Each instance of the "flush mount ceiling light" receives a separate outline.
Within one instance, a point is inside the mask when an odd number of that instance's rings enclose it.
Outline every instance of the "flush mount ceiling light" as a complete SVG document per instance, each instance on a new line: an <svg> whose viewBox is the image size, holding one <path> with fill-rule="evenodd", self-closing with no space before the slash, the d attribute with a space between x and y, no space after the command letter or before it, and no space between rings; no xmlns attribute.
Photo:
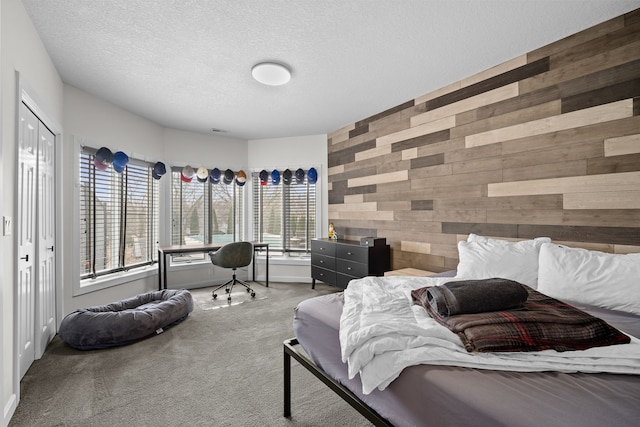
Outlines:
<svg viewBox="0 0 640 427"><path fill-rule="evenodd" d="M255 65L252 69L252 75L257 81L266 85L276 86L283 85L290 81L291 77L291 72L287 67L281 64L272 62L263 62Z"/></svg>

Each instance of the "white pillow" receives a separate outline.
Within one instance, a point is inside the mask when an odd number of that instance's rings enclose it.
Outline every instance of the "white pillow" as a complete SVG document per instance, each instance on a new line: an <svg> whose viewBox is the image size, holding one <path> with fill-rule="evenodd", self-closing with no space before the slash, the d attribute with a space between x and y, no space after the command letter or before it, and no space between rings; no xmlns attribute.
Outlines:
<svg viewBox="0 0 640 427"><path fill-rule="evenodd" d="M544 244L540 250L539 265L538 290L543 293L554 298L569 302L575 302L628 312L640 315L640 253L620 255L567 247L553 244Z"/></svg>
<svg viewBox="0 0 640 427"><path fill-rule="evenodd" d="M456 278L471 279L484 279L498 277L513 280L536 289L537 285L539 248L544 243L549 243L551 239L544 237L531 240L513 242L488 238L476 235L470 234L467 241L458 241L459 260Z"/></svg>

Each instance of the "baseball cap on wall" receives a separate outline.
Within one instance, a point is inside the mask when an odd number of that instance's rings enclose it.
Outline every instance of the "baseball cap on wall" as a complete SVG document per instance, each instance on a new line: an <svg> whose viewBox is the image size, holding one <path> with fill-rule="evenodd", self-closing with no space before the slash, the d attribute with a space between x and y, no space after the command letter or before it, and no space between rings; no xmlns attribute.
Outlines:
<svg viewBox="0 0 640 427"><path fill-rule="evenodd" d="M295 173L295 175L296 183L299 184L304 182L305 172L302 168L298 168Z"/></svg>
<svg viewBox="0 0 640 427"><path fill-rule="evenodd" d="M207 182L209 176L209 172L207 168L203 166L199 166L196 172L197 181L203 183Z"/></svg>
<svg viewBox="0 0 640 427"><path fill-rule="evenodd" d="M278 170L273 170L271 173L271 183L274 185L278 185L280 182L280 174Z"/></svg>
<svg viewBox="0 0 640 427"><path fill-rule="evenodd" d="M221 172L217 167L211 170L210 177L210 182L216 184L220 182Z"/></svg>
<svg viewBox="0 0 640 427"><path fill-rule="evenodd" d="M317 182L317 178L318 178L316 169L312 167L312 168L309 169L307 173L307 176L309 183L313 184Z"/></svg>
<svg viewBox="0 0 640 427"><path fill-rule="evenodd" d="M162 162L156 162L152 170L152 177L157 180L159 180L165 173L166 175L166 167L164 163Z"/></svg>
<svg viewBox="0 0 640 427"><path fill-rule="evenodd" d="M267 185L269 173L265 170L262 170L259 174L260 181L260 185Z"/></svg>
<svg viewBox="0 0 640 427"><path fill-rule="evenodd" d="M113 166L115 171L119 173L123 172L126 166L129 161L129 159L128 155L121 151L117 151L113 156Z"/></svg>
<svg viewBox="0 0 640 427"><path fill-rule="evenodd" d="M292 180L292 173L290 169L287 169L283 172L282 176L282 180L285 185L287 185L291 184Z"/></svg>
<svg viewBox="0 0 640 427"><path fill-rule="evenodd" d="M242 170L241 170L237 173L236 178L236 184L239 186L244 186L246 182L247 177L245 172Z"/></svg>
<svg viewBox="0 0 640 427"><path fill-rule="evenodd" d="M187 183L191 182L194 175L194 171L192 167L190 165L186 165L182 170L181 175L181 179L182 181Z"/></svg>
<svg viewBox="0 0 640 427"><path fill-rule="evenodd" d="M229 169L228 169L224 171L223 182L228 185L232 183L235 175L233 171Z"/></svg>
<svg viewBox="0 0 640 427"><path fill-rule="evenodd" d="M98 149L94 157L94 165L100 170L105 171L112 162L113 164L114 156L110 149L106 147L102 147Z"/></svg>

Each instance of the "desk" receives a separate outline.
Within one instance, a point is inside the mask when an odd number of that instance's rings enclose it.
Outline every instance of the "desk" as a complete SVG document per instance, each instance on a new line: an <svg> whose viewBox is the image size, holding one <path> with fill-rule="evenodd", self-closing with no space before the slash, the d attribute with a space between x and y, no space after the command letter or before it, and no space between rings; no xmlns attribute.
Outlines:
<svg viewBox="0 0 640 427"><path fill-rule="evenodd" d="M211 251L216 251L221 248L225 244L203 244L201 245L181 245L159 246L158 249L158 278L159 290L167 289L167 256L172 254L183 253L207 253ZM269 278L269 244L261 242L251 242L254 250L252 264L252 280L255 281L255 255L258 250L266 249L266 280L265 284L268 288Z"/></svg>

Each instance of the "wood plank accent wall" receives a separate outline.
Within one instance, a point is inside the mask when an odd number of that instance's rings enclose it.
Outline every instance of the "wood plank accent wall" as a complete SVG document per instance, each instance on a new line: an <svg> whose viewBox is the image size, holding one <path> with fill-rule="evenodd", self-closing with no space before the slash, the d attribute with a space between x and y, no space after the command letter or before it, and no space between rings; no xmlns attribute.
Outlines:
<svg viewBox="0 0 640 427"><path fill-rule="evenodd" d="M328 134L329 217L340 237L357 238L364 236L385 237L392 248L392 269L411 267L441 272L458 266L457 242L472 233L515 240L544 236L569 245L617 253L640 252L640 8L502 64L488 70Z"/></svg>

